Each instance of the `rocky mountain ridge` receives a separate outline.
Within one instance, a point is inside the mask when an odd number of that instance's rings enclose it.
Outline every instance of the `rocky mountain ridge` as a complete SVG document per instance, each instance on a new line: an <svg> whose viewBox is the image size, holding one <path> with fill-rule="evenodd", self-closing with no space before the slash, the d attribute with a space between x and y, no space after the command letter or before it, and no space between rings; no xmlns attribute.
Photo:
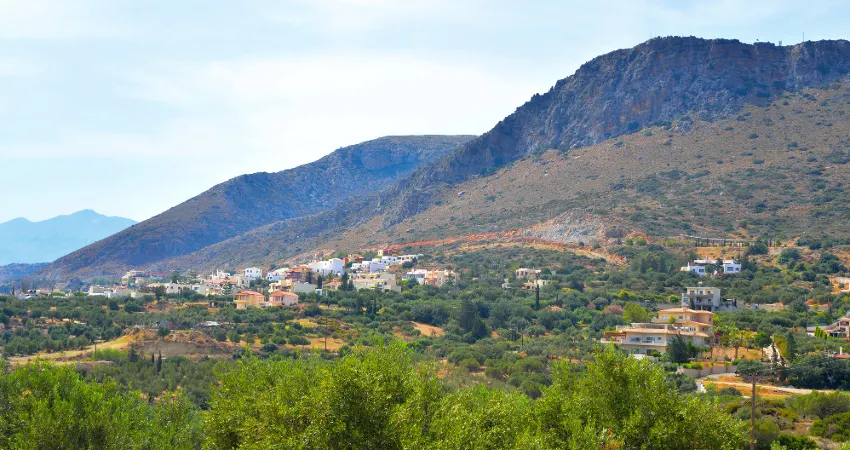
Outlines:
<svg viewBox="0 0 850 450"><path fill-rule="evenodd" d="M439 160L419 167L400 181L370 195L353 199L314 215L305 215L270 223L173 260L162 260L161 267L176 267L278 260L321 246L330 239L368 244L378 239L403 239L399 226L411 231L423 226L436 235L442 229L415 220L451 222L456 213L438 205L462 193L455 186L486 178L498 171L552 150L566 154L651 128L660 132L687 135L697 121L705 124L732 119L746 107L766 107L784 95L810 88L825 88L846 79L850 69L850 41L820 41L782 47L767 43L745 44L735 40L673 37L652 39L633 48L611 52L584 64L576 73L556 83L548 93L536 95L484 135L474 139ZM578 203L575 198L551 198L549 202L560 207L535 211L536 216L543 222L567 211L564 205ZM607 196L620 184L615 181L596 188L599 195ZM474 207L463 219L472 223L483 221ZM661 158L672 134L651 152ZM441 210L439 218L425 214ZM506 218L501 223L506 226L515 221Z"/></svg>

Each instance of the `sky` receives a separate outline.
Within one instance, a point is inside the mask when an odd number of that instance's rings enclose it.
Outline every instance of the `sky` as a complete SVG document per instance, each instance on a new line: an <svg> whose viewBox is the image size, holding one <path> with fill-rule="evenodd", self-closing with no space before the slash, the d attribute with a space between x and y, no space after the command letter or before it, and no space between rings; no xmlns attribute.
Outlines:
<svg viewBox="0 0 850 450"><path fill-rule="evenodd" d="M0 0L0 222L18 217L39 220L84 209L140 220L147 219L225 180L246 173L278 171L308 163L344 146L387 135L484 133L536 93L542 93L594 57L613 50L631 47L656 36L681 35L793 44L806 40L849 38L850 1L681 1L671 0L573 1L513 0Z"/></svg>

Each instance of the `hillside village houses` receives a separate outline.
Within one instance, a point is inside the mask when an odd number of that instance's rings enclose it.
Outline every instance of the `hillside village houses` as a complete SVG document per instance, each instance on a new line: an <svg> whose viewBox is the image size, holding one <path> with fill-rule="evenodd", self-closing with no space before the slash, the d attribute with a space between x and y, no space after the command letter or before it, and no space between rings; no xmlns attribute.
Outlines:
<svg viewBox="0 0 850 450"><path fill-rule="evenodd" d="M457 274L453 271L449 270L437 270L415 269L405 273L405 279L410 280L414 280L419 284L425 286L433 286L440 287L448 282L457 278Z"/></svg>
<svg viewBox="0 0 850 450"><path fill-rule="evenodd" d="M707 266L711 265L715 267L715 275L736 274L740 273L742 269L742 265L733 259L721 260L702 259L689 262L687 266L681 267L680 271L688 271L693 272L700 276L705 276L710 274L707 271Z"/></svg>
<svg viewBox="0 0 850 450"><path fill-rule="evenodd" d="M666 353L669 341L674 336L680 336L697 347L708 345L711 341L714 312L706 311L699 311L684 307L660 310L656 319L651 323L634 323L623 326L618 326L615 331L605 332L602 343L615 343L630 353L636 355L653 355Z"/></svg>
<svg viewBox="0 0 850 450"><path fill-rule="evenodd" d="M369 272L365 273L357 273L351 278L355 289L372 289L385 292L390 291L399 292L401 291L401 287L397 285L396 275L390 273L382 272L372 273L374 272Z"/></svg>
<svg viewBox="0 0 850 450"><path fill-rule="evenodd" d="M168 282L169 274L130 270L122 278L122 284L111 287L92 285L88 287L88 295L114 298L152 296L154 289L161 288L166 296L184 295L188 292L203 296L231 295L232 290L239 290L235 295L237 308L277 306L291 306L297 303L299 294L315 293L326 296L326 291L340 288L343 284L339 281L324 282L322 288L318 289L317 280L319 276L327 278L338 277L348 273L354 289L369 289L399 292L401 288L396 273L387 272L391 267L405 265L410 268L423 254L396 255L390 250L384 250L367 262L361 255L351 254L344 258L332 258L265 271L258 267L248 267L234 274L220 269L211 272L205 278L189 283ZM405 280L416 280L418 284L439 287L457 278L457 274L450 270L413 268L403 275ZM267 283L269 295L268 300L263 293L250 289L256 280L263 280ZM137 281L137 286L130 285Z"/></svg>
<svg viewBox="0 0 850 450"><path fill-rule="evenodd" d="M729 311L737 309L737 300L733 299L722 299L720 289L713 287L706 287L699 283L698 287L686 287L682 297L681 306L697 310L714 312L721 311Z"/></svg>
<svg viewBox="0 0 850 450"><path fill-rule="evenodd" d="M516 278L523 278L529 280L533 279L537 279L541 271L540 270L525 268L520 268L515 271Z"/></svg>

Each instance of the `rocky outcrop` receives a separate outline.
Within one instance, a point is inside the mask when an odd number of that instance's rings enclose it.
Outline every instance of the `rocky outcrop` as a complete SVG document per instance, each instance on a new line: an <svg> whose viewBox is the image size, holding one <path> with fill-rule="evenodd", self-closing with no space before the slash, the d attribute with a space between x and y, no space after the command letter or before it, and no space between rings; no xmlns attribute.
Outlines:
<svg viewBox="0 0 850 450"><path fill-rule="evenodd" d="M602 242L605 238L607 227L603 220L583 210L576 209L568 211L548 221L528 228L521 232L521 236L539 239L550 242L565 244L574 244L583 243L590 244Z"/></svg>
<svg viewBox="0 0 850 450"><path fill-rule="evenodd" d="M630 49L620 50L598 57L581 66L575 74L559 81L547 93L535 96L487 133L473 140L443 160L415 171L403 185L396 186L383 196L387 212L385 224L394 224L427 208L436 191L448 184L458 183L476 175L486 174L524 156L550 149L564 150L594 144L625 133L635 132L648 125L680 120L682 127L691 119L712 120L733 115L747 104L766 104L785 91L820 86L845 78L850 71L850 42L844 40L807 42L792 46L778 46L768 43L747 44L727 39L708 40L691 37L655 38Z"/></svg>

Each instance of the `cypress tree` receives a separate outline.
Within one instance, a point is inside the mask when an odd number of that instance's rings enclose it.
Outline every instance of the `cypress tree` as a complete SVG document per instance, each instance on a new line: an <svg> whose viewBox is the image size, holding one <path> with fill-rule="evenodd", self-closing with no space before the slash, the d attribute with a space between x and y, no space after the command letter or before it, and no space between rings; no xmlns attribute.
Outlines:
<svg viewBox="0 0 850 450"><path fill-rule="evenodd" d="M540 307L540 289L539 285L536 285L535 294L535 310L539 311Z"/></svg>

